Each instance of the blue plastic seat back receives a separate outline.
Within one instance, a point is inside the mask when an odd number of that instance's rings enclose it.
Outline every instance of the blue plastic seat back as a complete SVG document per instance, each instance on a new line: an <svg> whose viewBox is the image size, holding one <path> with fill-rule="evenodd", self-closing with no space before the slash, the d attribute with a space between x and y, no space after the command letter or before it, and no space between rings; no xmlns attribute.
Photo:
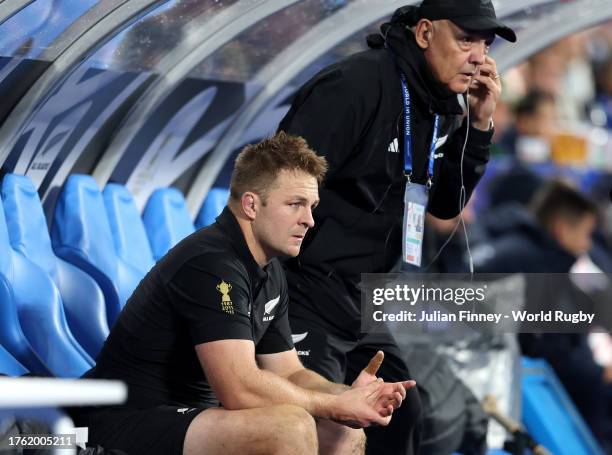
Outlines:
<svg viewBox="0 0 612 455"><path fill-rule="evenodd" d="M56 286L44 270L29 260L20 253L12 249L9 240L4 207L0 212L0 250L4 259L0 273L0 300L6 321L2 321L3 326L11 325L3 328L1 338L3 346L18 360L31 371L40 374L50 374L66 377L78 377L93 365L93 361L78 344L69 330L63 309L62 301Z"/></svg>
<svg viewBox="0 0 612 455"><path fill-rule="evenodd" d="M142 279L154 264L154 260L143 222L130 192L122 185L110 183L106 186L103 195L114 244L115 251L117 255L117 285L121 304L124 305Z"/></svg>
<svg viewBox="0 0 612 455"><path fill-rule="evenodd" d="M522 419L526 427L535 440L546 447L550 452L556 455L603 455L603 451L598 445L564 388L549 365L544 360L523 358L523 378L522 382L523 414Z"/></svg>
<svg viewBox="0 0 612 455"><path fill-rule="evenodd" d="M143 215L143 219L145 226L155 259L158 260L162 257L174 246L180 241L195 231L195 227L192 221L183 196L181 192L174 188L163 188L155 191L150 197L145 208Z"/></svg>
<svg viewBox="0 0 612 455"><path fill-rule="evenodd" d="M8 230L7 223L4 212L4 206L1 202L0 206L3 210L0 210L0 274L4 274L5 276L10 273L11 268L11 258L9 253L10 249L10 240Z"/></svg>
<svg viewBox="0 0 612 455"><path fill-rule="evenodd" d="M20 363L0 344L0 375L15 376L20 376L28 372L26 368Z"/></svg>
<svg viewBox="0 0 612 455"><path fill-rule="evenodd" d="M92 277L101 288L105 298L107 318L109 326L115 321L124 303L120 296L117 257L115 252L114 243L102 195L96 182L90 175L72 174L67 180L57 202L51 232L52 245L56 255L84 271Z"/></svg>
<svg viewBox="0 0 612 455"><path fill-rule="evenodd" d="M31 371L40 374L45 375L50 373L47 367L35 352L25 335L19 321L16 303L13 294L13 290L8 278L14 275L12 263L12 252L3 208L0 202L0 342L11 354L16 359Z"/></svg>
<svg viewBox="0 0 612 455"><path fill-rule="evenodd" d="M19 253L14 252L13 257L14 274L10 282L18 311L19 321L26 337L34 350L53 375L61 377L79 377L94 365L93 360L83 349L74 338L70 330L66 319L60 294L54 283L42 269Z"/></svg>
<svg viewBox="0 0 612 455"><path fill-rule="evenodd" d="M91 357L95 358L108 334L104 296L100 288L90 276L68 263L56 257L51 245L51 241L40 198L31 180L25 176L9 174L4 177L2 184L2 194L7 220L10 242L13 248L43 269L53 280L60 292L69 326L74 336Z"/></svg>
<svg viewBox="0 0 612 455"><path fill-rule="evenodd" d="M20 252L42 268L55 280L57 276L57 260L53 252L46 220L39 197L36 189L28 177L8 173L2 180L2 196L10 242L13 249Z"/></svg>
<svg viewBox="0 0 612 455"><path fill-rule="evenodd" d="M227 204L230 193L229 189L223 188L211 188L207 195L196 219L196 228L199 229L207 226L211 224L215 221L216 217L220 215L222 211Z"/></svg>
<svg viewBox="0 0 612 455"><path fill-rule="evenodd" d="M113 237L116 252L119 258L139 271L143 277L152 267L155 263L144 225L132 195L123 184L108 183L103 192L103 196Z"/></svg>

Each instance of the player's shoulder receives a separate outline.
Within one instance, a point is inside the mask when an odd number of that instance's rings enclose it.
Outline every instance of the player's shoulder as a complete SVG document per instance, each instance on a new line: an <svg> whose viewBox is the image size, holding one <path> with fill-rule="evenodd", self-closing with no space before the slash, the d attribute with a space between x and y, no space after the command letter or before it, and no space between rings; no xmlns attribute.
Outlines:
<svg viewBox="0 0 612 455"><path fill-rule="evenodd" d="M248 280L248 273L241 257L231 239L223 235L216 229L204 228L192 234L172 249L168 253L161 261L159 265L163 275L168 280L175 276L177 272L188 270L222 278L225 277L242 281Z"/></svg>

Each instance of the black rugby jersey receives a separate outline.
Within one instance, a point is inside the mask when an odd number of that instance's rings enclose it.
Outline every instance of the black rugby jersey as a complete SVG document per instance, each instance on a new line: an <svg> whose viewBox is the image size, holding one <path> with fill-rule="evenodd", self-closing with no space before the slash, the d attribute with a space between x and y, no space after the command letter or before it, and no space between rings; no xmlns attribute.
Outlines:
<svg viewBox="0 0 612 455"><path fill-rule="evenodd" d="M286 280L279 262L274 258L264 269L256 263L235 217L227 207L212 226L197 231L184 239L156 264L141 282L126 304L103 347L94 368L85 377L118 379L127 383L129 391L127 405L138 407L173 405L192 407L206 407L218 405L216 399L208 383L195 351L195 345L223 339L239 339L254 340L257 354L283 352L293 348L287 314L288 298Z"/></svg>

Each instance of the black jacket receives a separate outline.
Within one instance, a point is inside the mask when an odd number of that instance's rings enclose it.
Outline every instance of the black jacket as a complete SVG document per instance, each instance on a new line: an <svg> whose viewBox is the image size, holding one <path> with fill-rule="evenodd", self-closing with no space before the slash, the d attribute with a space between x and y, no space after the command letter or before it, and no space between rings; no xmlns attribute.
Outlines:
<svg viewBox="0 0 612 455"><path fill-rule="evenodd" d="M577 259L565 250L550 235L537 225L533 217L524 209L518 205L508 204L498 208L485 216L482 221L484 227L490 239L473 250L474 267L477 272L492 273L568 273Z"/></svg>
<svg viewBox="0 0 612 455"><path fill-rule="evenodd" d="M388 28L386 49L381 35L374 35L368 38L370 49L324 69L299 90L288 113L278 129L304 137L314 150L327 158L330 168L320 194L321 202L314 214L316 225L305 240L299 258L289 263L289 268L305 265L327 274L337 273L354 284L358 282L360 273L390 271L400 258L403 209L403 195L406 182L403 160L403 101L398 64L406 74L412 102L413 160L413 181L425 182L429 147L433 130L434 112L442 115L440 139L449 134L445 144L436 151L444 155L435 161L434 185L430 192L429 212L440 218L450 218L458 215L460 188L460 163L466 125L458 129L462 110L455 94L447 93L432 79L425 60L412 35L395 25ZM464 162L464 179L468 197L483 174L488 157L492 132L482 132L471 127ZM400 146L397 152L390 151L395 140Z"/></svg>

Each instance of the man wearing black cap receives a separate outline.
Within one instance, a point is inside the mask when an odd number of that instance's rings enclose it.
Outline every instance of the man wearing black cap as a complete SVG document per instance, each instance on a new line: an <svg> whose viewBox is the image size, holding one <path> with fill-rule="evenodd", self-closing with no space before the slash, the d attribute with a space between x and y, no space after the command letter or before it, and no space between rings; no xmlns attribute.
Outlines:
<svg viewBox="0 0 612 455"><path fill-rule="evenodd" d="M447 219L456 216L481 177L488 159L492 135L492 116L501 93L501 85L494 60L486 54L496 34L510 41L517 40L514 32L497 20L490 0L425 0L419 7L409 6L398 9L390 22L382 25L381 34L368 37L369 49L323 70L299 90L279 129L304 137L312 148L328 159L330 168L321 191L321 202L315 214L316 226L305 239L300 256L285 263L290 290L290 318L296 346L305 364L332 380L350 382L358 373L358 367L378 349L385 350L386 360L380 375L387 380L407 377L408 370L396 343L390 335L361 334L359 281L361 273L382 273L390 271L403 262L413 267L421 265L421 223L425 210L436 217ZM368 453L402 454L418 452L421 436L419 421L421 407L418 394L413 389L388 428L368 430ZM467 96L468 115L461 123L463 112L457 95ZM417 220L416 227L408 223L408 219Z"/></svg>

